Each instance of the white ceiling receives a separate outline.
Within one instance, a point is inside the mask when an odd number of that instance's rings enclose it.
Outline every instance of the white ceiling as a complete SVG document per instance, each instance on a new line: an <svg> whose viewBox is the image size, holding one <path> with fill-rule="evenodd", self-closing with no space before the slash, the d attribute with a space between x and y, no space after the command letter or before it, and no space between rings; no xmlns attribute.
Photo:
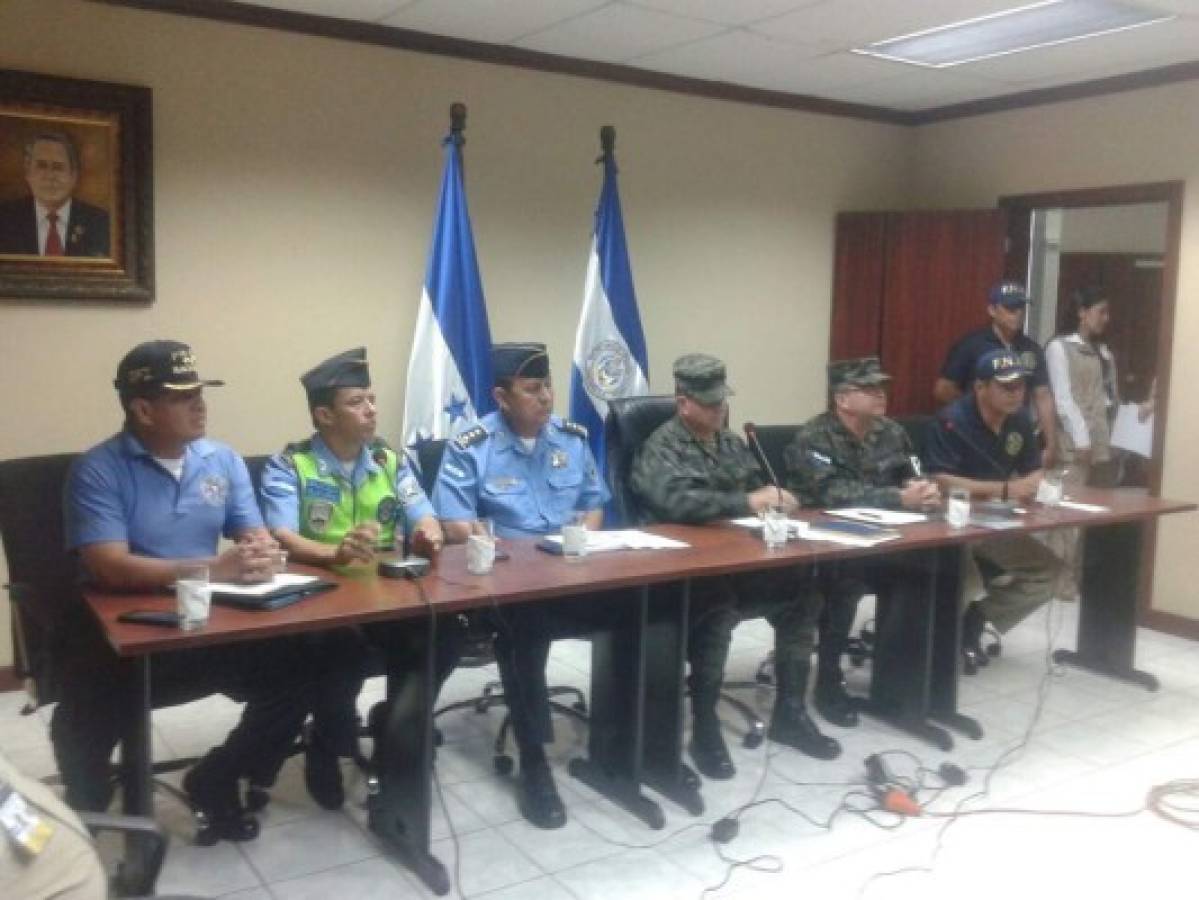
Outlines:
<svg viewBox="0 0 1199 900"><path fill-rule="evenodd" d="M849 48L1025 4L1030 0L242 0L247 4L400 28L756 88L907 111L915 111L1141 71L1199 59L1199 0L1124 0L1131 5L1178 14L1178 19L1101 37L935 70L851 54Z"/></svg>

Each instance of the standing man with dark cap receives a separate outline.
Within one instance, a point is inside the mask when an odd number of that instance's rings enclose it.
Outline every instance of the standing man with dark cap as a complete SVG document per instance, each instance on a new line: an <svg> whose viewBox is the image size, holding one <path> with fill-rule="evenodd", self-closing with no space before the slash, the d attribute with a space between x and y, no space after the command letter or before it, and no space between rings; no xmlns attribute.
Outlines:
<svg viewBox="0 0 1199 900"><path fill-rule="evenodd" d="M786 484L806 507L826 508L863 506L920 511L936 507L941 499L936 485L921 476L912 443L903 427L885 416L890 375L883 372L877 356L831 362L828 366L829 410L804 423L786 449ZM825 581L826 608L822 615L814 702L822 717L844 728L858 724L854 701L847 695L841 664L860 597L867 593L892 594L903 588L901 571L882 560L849 560L834 565Z"/></svg>
<svg viewBox="0 0 1199 900"><path fill-rule="evenodd" d="M1023 407L1031 415L1035 406L1035 424L1039 426L1044 445L1042 453L1042 466L1047 469L1053 465L1058 453L1057 418L1045 355L1041 347L1023 332L1029 298L1023 286L1013 281L1001 281L989 290L987 311L991 321L989 325L968 333L958 340L949 351L934 389L934 396L938 404L944 406L970 391L976 366L985 354L998 350L1007 350L1017 355L1023 368L1028 371L1028 388Z"/></svg>
<svg viewBox="0 0 1199 900"><path fill-rule="evenodd" d="M407 534L435 553L444 539L432 507L407 462L376 435L376 404L364 348L356 348L324 360L301 377L316 433L271 458L264 470L261 490L267 527L295 561L334 568L374 564L377 550L393 548ZM313 726L306 752L305 780L311 796L323 807L337 810L345 801L338 758L352 756L357 740L356 699L368 672L370 648L362 633L352 628L317 634L307 639L322 670L313 711Z"/></svg>
<svg viewBox="0 0 1199 900"><path fill-rule="evenodd" d="M214 581L255 582L272 577L276 545L264 529L244 461L226 446L207 439L204 388L223 382L200 380L188 345L162 340L139 344L120 361L115 383L126 418L122 431L85 453L72 467L65 490L65 521L68 549L77 552L86 580L96 587L122 592L163 590L173 584L181 564L206 563ZM154 705L171 705L219 692L246 702L242 717L223 745L207 753L182 781L197 815L197 843L253 839L259 823L243 809L238 784L266 760L279 764L285 757L309 707L310 679L292 641L282 639L163 653L156 657L150 686ZM54 713L51 734L70 805L100 811L110 801L109 758L118 739L131 671L105 649L94 626L69 633L62 698ZM219 553L220 536L238 540L235 546Z"/></svg>
<svg viewBox="0 0 1199 900"><path fill-rule="evenodd" d="M1021 356L1006 350L994 350L982 356L976 364L972 392L959 398L939 413L926 447L927 467L943 491L965 489L972 497L987 500L1031 501L1044 475L1031 424L1022 411L1030 372ZM970 546L971 558L991 564L1011 578L992 579L982 587L986 595L968 605L963 622L962 649L968 674L988 663L979 643L988 620L1003 634L1050 599L1060 563L1054 554L1029 534L995 538ZM967 600L977 593L981 579L976 571L966 573Z"/></svg>
<svg viewBox="0 0 1199 900"><path fill-rule="evenodd" d="M744 618L765 616L775 628L775 665L778 689L768 736L819 759L832 759L842 752L838 742L822 734L805 709L805 696L822 597L810 571L796 567L692 580L691 587L691 623L688 644L693 722L691 754L702 774L715 779L730 779L735 773L716 710L734 628ZM657 429L636 452L629 485L652 521L688 524L701 524L757 513L773 505L792 512L799 504L791 492L766 484L758 464L745 442L726 428L729 388L723 361L705 354L688 354L674 362L676 415Z"/></svg>
<svg viewBox="0 0 1199 900"><path fill-rule="evenodd" d="M557 533L580 513L589 530L602 524L602 507L610 498L588 446L586 428L552 415L553 389L544 344L495 344L492 355L495 384L493 395L499 408L447 443L432 500L444 523L448 541L465 542L478 518L492 519L498 537L534 537ZM581 625L582 605L565 602L508 606L497 612L496 655L520 756L518 804L524 817L539 828L556 828L565 824L565 809L558 794L543 747L554 739L545 670L552 639L588 630Z"/></svg>

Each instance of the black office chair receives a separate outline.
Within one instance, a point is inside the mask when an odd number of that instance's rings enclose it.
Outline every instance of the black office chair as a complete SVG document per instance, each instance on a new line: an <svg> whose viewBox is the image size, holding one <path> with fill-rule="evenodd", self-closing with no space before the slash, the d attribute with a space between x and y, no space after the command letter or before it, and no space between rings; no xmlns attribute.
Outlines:
<svg viewBox="0 0 1199 900"><path fill-rule="evenodd" d="M648 437L675 414L676 402L672 395L651 395L617 399L609 402L609 412L605 422L606 463L613 508L622 525L635 526L648 520L629 484L635 452ZM764 741L765 725L754 709L727 691L760 686L758 682L725 682L720 698L742 716L747 729L742 741L747 748L755 748Z"/></svg>
<svg viewBox="0 0 1199 900"><path fill-rule="evenodd" d="M11 600L11 623L15 648L14 671L24 682L29 701L20 714L31 715L41 706L54 702L60 698L63 657L70 650L65 637L95 628L76 588L76 564L65 549L62 500L67 473L77 454L70 453L0 461L0 532L10 580L5 586ZM135 836L146 845L145 864L137 873L120 866L112 887L118 896L151 894L166 854L166 837L152 820L142 817L83 812L80 817L91 832L111 831ZM196 758L155 762L152 769L156 775L192 767ZM156 778L154 785L187 803L186 797L175 787ZM51 785L62 781L55 775L44 780ZM110 776L116 780L119 771L114 767Z"/></svg>

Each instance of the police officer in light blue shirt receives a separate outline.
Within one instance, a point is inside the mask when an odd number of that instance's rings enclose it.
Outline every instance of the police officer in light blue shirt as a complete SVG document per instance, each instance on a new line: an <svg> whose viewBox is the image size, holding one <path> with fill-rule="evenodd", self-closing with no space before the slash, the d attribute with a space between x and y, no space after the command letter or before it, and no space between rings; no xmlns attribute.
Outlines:
<svg viewBox="0 0 1199 900"><path fill-rule="evenodd" d="M354 348L327 358L300 377L315 431L307 440L292 443L269 460L262 475L261 493L267 525L295 562L328 567L374 567L377 552L414 535L433 551L441 546L442 532L429 501L403 455L395 452L376 434L377 408L365 348ZM319 671L311 726L305 744L305 782L312 797L325 809L339 809L346 800L338 758L356 755L358 727L356 699L372 665L369 638L386 647L397 643L389 637L405 623L380 623L363 628L340 628L304 637ZM448 673L454 652L451 627L439 627L439 674Z"/></svg>
<svg viewBox="0 0 1199 900"><path fill-rule="evenodd" d="M175 341L151 341L135 347L120 362L115 383L126 419L122 431L81 456L69 474L64 496L67 544L78 556L86 578L93 586L122 592L161 591L173 583L180 563L207 563L213 581L261 581L271 577L275 544L263 528L244 462L227 447L205 438L207 412L202 389L222 383L199 379L190 348ZM306 669L289 640L249 644L243 643L160 654L154 661L151 683L152 703L166 706L220 691L247 703L240 721L222 746L212 750L184 776L184 786L197 814L198 843L254 838L258 822L242 808L238 784L264 760L283 759L307 712L309 685ZM67 801L80 808L104 809L110 796L109 761L124 715L126 667L100 646L98 635L72 626L70 653L65 654L62 695L51 726L55 753L67 787ZM217 548L221 535L239 542L221 553Z"/></svg>
<svg viewBox="0 0 1199 900"><path fill-rule="evenodd" d="M491 518L499 537L534 537L555 533L581 513L589 529L602 524L602 507L610 498L588 446L586 428L552 415L553 397L548 358L543 343L497 344L493 349L494 395L499 409L447 443L432 499L450 541L464 542L477 518ZM497 617L496 654L521 758L518 803L525 818L541 828L557 828L565 823L565 811L556 789L542 745L553 740L545 667L552 638L579 633L586 611L581 604L568 602L507 606Z"/></svg>

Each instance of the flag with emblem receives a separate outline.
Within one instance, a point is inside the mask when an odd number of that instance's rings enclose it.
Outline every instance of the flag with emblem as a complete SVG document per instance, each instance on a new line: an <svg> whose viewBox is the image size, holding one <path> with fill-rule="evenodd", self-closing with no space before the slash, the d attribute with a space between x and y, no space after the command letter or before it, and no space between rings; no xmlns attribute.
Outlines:
<svg viewBox="0 0 1199 900"><path fill-rule="evenodd" d="M604 173L585 283L582 309L574 348L570 403L570 417L588 429L590 445L602 475L606 473L604 425L611 399L648 394L648 362L646 346L635 294L624 229L614 152L615 129L605 125L600 132Z"/></svg>
<svg viewBox="0 0 1199 900"><path fill-rule="evenodd" d="M455 103L451 133L444 141L444 168L427 267L408 370L403 430L404 445L413 449L427 440L450 437L478 418L493 410L490 332L463 182L462 150L465 109Z"/></svg>

